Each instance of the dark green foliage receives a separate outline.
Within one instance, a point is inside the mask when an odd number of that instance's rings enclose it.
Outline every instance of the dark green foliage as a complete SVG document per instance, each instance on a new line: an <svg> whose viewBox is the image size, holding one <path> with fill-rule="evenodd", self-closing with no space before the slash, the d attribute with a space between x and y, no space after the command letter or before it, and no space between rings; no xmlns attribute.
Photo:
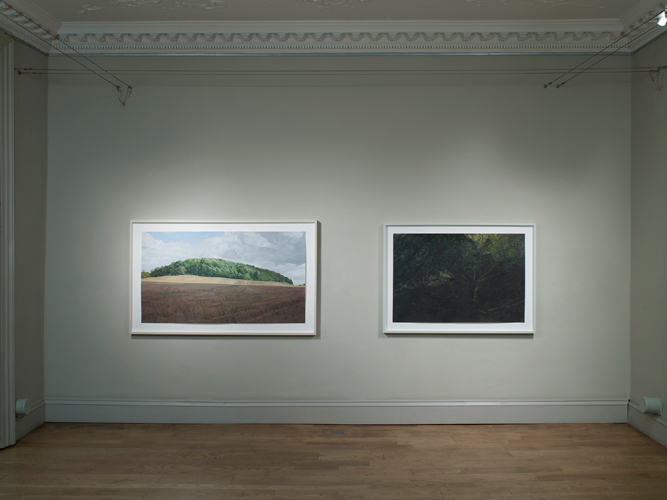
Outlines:
<svg viewBox="0 0 667 500"><path fill-rule="evenodd" d="M524 321L525 283L525 236L521 234L395 234L394 240L393 318L394 322L495 323Z"/></svg>
<svg viewBox="0 0 667 500"><path fill-rule="evenodd" d="M255 267L255 266L228 261L220 259L203 258L199 259L187 259L184 261L177 261L165 266L154 269L150 272L150 277L187 275L236 279L256 281L269 281L293 284L292 280L276 272L269 270Z"/></svg>
<svg viewBox="0 0 667 500"><path fill-rule="evenodd" d="M145 271L141 271L141 279L150 277L150 273Z"/></svg>

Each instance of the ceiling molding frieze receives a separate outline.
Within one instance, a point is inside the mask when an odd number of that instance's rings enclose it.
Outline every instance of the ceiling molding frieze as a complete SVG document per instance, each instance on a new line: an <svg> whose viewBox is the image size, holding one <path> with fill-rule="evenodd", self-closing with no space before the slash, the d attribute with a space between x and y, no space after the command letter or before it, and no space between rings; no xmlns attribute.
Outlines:
<svg viewBox="0 0 667 500"><path fill-rule="evenodd" d="M510 32L503 33L493 32L480 33L442 32L364 32L360 33L176 33L135 33L73 34L62 37L65 42L79 51L91 54L157 54L161 53L178 54L200 53L215 54L283 53L547 53L586 52L599 50L610 44L620 36L620 32L566 32L562 33Z"/></svg>
<svg viewBox="0 0 667 500"><path fill-rule="evenodd" d="M48 33L56 33L61 25L58 21L51 18L45 13L34 10L30 11L30 4L27 9L18 10L19 4L15 8L0 0L0 29L44 53L48 53L53 50L50 44L55 38ZM21 2L13 2L17 5Z"/></svg>
<svg viewBox="0 0 667 500"><path fill-rule="evenodd" d="M62 22L57 32L64 45L50 37L5 2L0 1L0 13L7 14L11 21L0 15L0 27L46 53L59 54L48 42L68 53L70 47L86 55L152 55L205 54L229 55L246 54L404 54L430 53L451 54L546 54L595 53L607 47L621 54L631 53L664 32L654 23L640 25L658 14L664 7L653 0L646 0L621 19L526 21L463 21L459 22L417 21L354 21L210 22ZM212 0L171 0L172 7L178 3L202 6L212 4ZM30 17L38 23L54 23L53 19L41 20L39 11L33 11ZM620 37L634 29L630 37ZM19 0L29 5L29 0Z"/></svg>

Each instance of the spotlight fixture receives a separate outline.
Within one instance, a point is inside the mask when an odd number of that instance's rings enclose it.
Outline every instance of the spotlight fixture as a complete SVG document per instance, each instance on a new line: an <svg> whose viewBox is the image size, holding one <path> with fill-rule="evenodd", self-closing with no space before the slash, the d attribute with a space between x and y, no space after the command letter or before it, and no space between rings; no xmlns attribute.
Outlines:
<svg viewBox="0 0 667 500"><path fill-rule="evenodd" d="M667 8L662 12L660 13L658 17L657 24L662 27L666 26L667 24Z"/></svg>

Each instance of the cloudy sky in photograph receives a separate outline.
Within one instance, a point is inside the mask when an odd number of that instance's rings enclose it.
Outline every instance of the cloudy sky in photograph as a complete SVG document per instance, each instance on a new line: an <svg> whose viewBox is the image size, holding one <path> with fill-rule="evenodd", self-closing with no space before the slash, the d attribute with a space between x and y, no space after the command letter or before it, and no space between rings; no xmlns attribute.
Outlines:
<svg viewBox="0 0 667 500"><path fill-rule="evenodd" d="M196 231L192 232L142 232L142 247L141 270L149 272L157 267L164 266L176 261L191 258L216 258L251 265L277 272L291 279L295 285L305 283L305 272L306 250L305 232L209 232Z"/></svg>

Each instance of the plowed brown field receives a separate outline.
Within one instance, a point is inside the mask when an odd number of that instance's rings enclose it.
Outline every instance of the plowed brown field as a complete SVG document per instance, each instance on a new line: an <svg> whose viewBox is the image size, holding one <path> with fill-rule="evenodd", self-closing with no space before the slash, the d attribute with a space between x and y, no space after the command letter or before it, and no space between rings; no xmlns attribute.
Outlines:
<svg viewBox="0 0 667 500"><path fill-rule="evenodd" d="M169 276L158 278L147 278L142 280L141 300L142 304L142 323L211 324L240 323L305 323L305 287L289 285L281 283L261 282L188 276L178 277Z"/></svg>

